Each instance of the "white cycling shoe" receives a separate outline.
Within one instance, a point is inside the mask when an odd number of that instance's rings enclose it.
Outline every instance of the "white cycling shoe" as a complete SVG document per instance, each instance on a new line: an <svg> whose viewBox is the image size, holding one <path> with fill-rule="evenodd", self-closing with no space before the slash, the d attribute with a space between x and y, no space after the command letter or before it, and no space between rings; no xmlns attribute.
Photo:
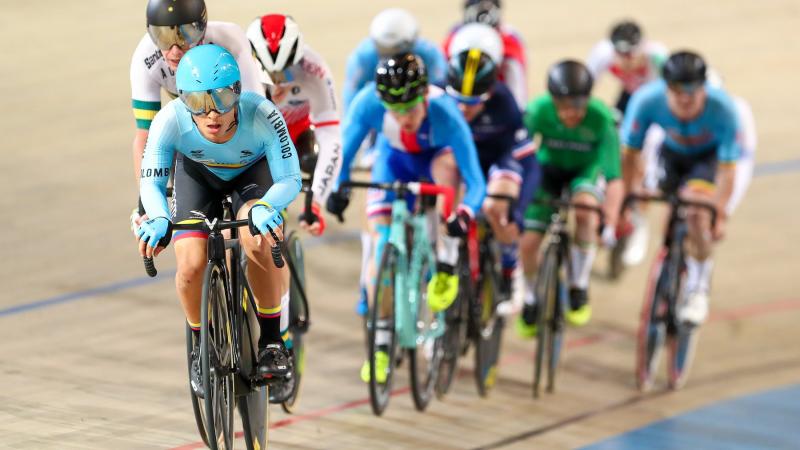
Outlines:
<svg viewBox="0 0 800 450"><path fill-rule="evenodd" d="M707 292L698 290L699 291L689 292L684 298L683 304L678 308L677 317L679 321L697 326L702 324L707 318L709 310L709 297Z"/></svg>

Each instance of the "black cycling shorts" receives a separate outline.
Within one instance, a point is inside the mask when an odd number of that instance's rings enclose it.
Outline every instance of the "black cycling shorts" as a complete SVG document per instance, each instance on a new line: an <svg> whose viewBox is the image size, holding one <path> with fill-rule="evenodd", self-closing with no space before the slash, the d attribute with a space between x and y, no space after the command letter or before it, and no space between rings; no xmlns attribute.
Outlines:
<svg viewBox="0 0 800 450"><path fill-rule="evenodd" d="M178 154L175 165L175 171L172 210L174 223L182 220L198 218L206 218L210 220L223 218L222 202L227 195L231 196L233 211L238 212L247 201L261 199L273 183L272 177L264 158L258 160L243 172L231 180L227 181L221 179L208 170L204 165L187 158L182 154ZM190 232L192 236L202 237L200 233ZM175 233L176 239L179 233Z"/></svg>
<svg viewBox="0 0 800 450"><path fill-rule="evenodd" d="M717 166L717 152L715 147L705 152L691 155L676 152L663 145L659 152L659 188L666 194L673 194L689 183L697 182L712 190L714 185Z"/></svg>

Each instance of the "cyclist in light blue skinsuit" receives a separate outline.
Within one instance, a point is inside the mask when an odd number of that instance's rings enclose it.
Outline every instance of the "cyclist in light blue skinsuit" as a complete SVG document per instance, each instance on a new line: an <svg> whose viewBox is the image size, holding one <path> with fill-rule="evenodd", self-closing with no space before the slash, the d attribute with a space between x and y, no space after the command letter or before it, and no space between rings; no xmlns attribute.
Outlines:
<svg viewBox="0 0 800 450"><path fill-rule="evenodd" d="M374 80L375 70L381 58L404 52L411 52L421 57L428 71L428 77L431 84L441 85L445 81L446 73L446 60L440 50L434 43L418 37L418 28L415 18L407 11L395 8L391 8L383 11L374 18L370 27L370 37L363 40L348 57L342 94L345 112L358 91L368 83Z"/></svg>
<svg viewBox="0 0 800 450"><path fill-rule="evenodd" d="M279 269L272 264L270 248L282 236L280 212L297 196L301 187L299 161L283 118L274 104L258 94L250 92L241 94L240 74L235 59L222 47L208 44L194 47L181 59L176 75L180 99L173 100L157 113L150 129L141 169L140 195L149 219L137 229L140 252L147 257L157 254L158 242L169 233L170 222L197 219L222 219L221 200L230 193L237 218L249 217L261 234L253 237L247 228L240 229L240 241L249 261L247 275L258 307L257 315L261 332L258 357L258 374L265 378L285 376L289 370L288 354L280 334L281 298L288 295L286 267ZM202 277L206 262L207 235L194 231L176 233L174 237L177 262L176 287L189 324L195 334L199 334ZM192 351L191 384L196 394L203 397L198 348ZM176 153L174 182L173 211L168 207L165 192L170 170Z"/></svg>
<svg viewBox="0 0 800 450"><path fill-rule="evenodd" d="M466 185L466 192L458 209L448 220L448 236L440 236L437 257L437 270L428 287L428 304L433 311L440 311L452 304L458 289L458 277L453 273L458 254L458 236L465 234L468 223L481 206L485 193L486 187L469 127L454 101L439 88L428 85L424 65L419 57L410 53L405 53L383 60L376 70L376 83L368 85L358 93L346 115L343 128L343 163L338 184L328 200L327 209L340 217L349 202L349 193L338 186L350 179L350 163L354 157L360 143L371 129L379 133L376 149L377 157L372 169L372 181L383 183L431 180L436 183L458 188L462 179ZM367 212L370 230L375 246L375 258L369 258L370 274L374 273L374 267L389 236L393 192L373 191L368 194ZM370 367L366 363L362 370L362 379L369 381ZM378 358L378 365L388 361L388 356ZM386 374L379 366L375 373Z"/></svg>
<svg viewBox="0 0 800 450"><path fill-rule="evenodd" d="M625 146L623 173L627 191L636 190L642 182L639 175L640 153L647 130L652 123L661 126L666 134L659 156L662 175L660 182L660 189L668 194L677 193L689 199L710 202L716 206L717 220L713 230L708 212L690 210L688 218L688 241L686 265L686 278L677 315L680 320L698 325L704 321L708 312L708 296L713 265L711 255L714 240L722 239L726 218L726 207L733 191L736 171L735 166L741 152L737 137L739 127L736 109L732 100L723 90L709 86L706 82L706 63L694 52L682 51L671 55L662 68L663 79L651 82L637 90L630 99L621 131L622 141Z"/></svg>

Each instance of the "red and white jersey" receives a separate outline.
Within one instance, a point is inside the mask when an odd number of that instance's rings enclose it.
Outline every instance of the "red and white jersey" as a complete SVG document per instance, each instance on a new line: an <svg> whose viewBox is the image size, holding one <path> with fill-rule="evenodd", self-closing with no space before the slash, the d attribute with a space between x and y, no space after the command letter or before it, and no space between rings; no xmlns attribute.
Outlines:
<svg viewBox="0 0 800 450"><path fill-rule="evenodd" d="M520 110L524 110L528 100L526 68L527 64L525 46L520 34L512 27L506 24L501 24L498 29L500 35L503 43L503 60L499 72L499 79L504 82L511 92ZM453 27L443 43L444 56L449 59L448 48L453 37L462 24Z"/></svg>
<svg viewBox="0 0 800 450"><path fill-rule="evenodd" d="M289 128L303 127L303 123L312 125L320 149L313 179L312 190L316 201L324 204L341 169L341 136L334 81L330 69L322 57L307 45L304 45L303 56L300 62L284 70L286 81L270 88L273 100L283 115Z"/></svg>
<svg viewBox="0 0 800 450"><path fill-rule="evenodd" d="M587 60L587 66L596 81L606 71L611 72L622 84L625 92L632 93L642 85L659 77L661 68L668 57L668 50L663 44L651 41L644 41L631 61L626 64L616 52L611 41L607 39L595 45ZM626 65L633 66L626 69Z"/></svg>

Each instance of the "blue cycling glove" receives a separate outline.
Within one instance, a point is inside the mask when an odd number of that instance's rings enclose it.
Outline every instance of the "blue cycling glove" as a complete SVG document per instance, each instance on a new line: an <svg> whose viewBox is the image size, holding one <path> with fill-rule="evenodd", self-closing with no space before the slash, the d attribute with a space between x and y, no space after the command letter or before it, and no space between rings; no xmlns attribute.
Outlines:
<svg viewBox="0 0 800 450"><path fill-rule="evenodd" d="M136 232L138 238L145 241L147 245L153 248L157 247L160 241L166 236L169 231L170 221L163 217L156 217L156 218L148 220L140 225Z"/></svg>
<svg viewBox="0 0 800 450"><path fill-rule="evenodd" d="M265 235L270 233L270 231L279 228L283 221L283 218L279 211L275 210L272 206L265 202L259 201L251 208L250 215L250 221L253 226L255 226L260 233Z"/></svg>

